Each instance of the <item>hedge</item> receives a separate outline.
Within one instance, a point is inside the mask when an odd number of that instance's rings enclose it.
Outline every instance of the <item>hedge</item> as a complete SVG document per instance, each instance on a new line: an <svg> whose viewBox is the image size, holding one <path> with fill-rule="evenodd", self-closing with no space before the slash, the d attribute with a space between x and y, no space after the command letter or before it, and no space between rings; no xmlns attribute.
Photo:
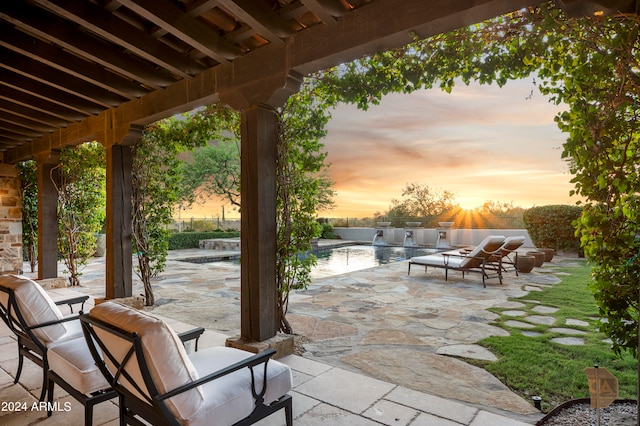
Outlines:
<svg viewBox="0 0 640 426"><path fill-rule="evenodd" d="M576 252L580 252L580 239L575 234L576 228L573 222L580 217L582 213L582 207L578 206L564 205L548 205L527 209L523 214L523 219L526 228L534 244L540 248L552 248L556 250L563 250Z"/></svg>
<svg viewBox="0 0 640 426"><path fill-rule="evenodd" d="M189 232L175 233L171 234L168 241L169 245L169 250L173 250L193 248L199 248L199 241L201 240L217 238L238 238L241 232L235 231L210 231L208 232Z"/></svg>

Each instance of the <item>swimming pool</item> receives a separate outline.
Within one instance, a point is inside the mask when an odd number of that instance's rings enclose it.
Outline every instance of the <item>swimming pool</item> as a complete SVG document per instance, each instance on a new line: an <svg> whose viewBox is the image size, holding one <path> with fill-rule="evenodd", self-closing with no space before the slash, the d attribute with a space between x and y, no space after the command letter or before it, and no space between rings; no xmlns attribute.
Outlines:
<svg viewBox="0 0 640 426"><path fill-rule="evenodd" d="M311 278L319 278L351 272L405 260L414 256L419 256L438 252L437 250L429 248L409 248L389 246L349 245L351 246L338 247L326 250L321 250L315 253L317 260L317 264L313 269L311 273Z"/></svg>
<svg viewBox="0 0 640 426"><path fill-rule="evenodd" d="M412 257L435 253L440 251L425 247L409 248L394 246L352 245L320 250L314 253L317 259L317 264L311 271L311 278L320 278L352 272L390 263L402 261ZM181 260L194 263L210 263L214 262L220 265L227 264L232 267L237 267L240 261L239 254L232 256L199 256Z"/></svg>

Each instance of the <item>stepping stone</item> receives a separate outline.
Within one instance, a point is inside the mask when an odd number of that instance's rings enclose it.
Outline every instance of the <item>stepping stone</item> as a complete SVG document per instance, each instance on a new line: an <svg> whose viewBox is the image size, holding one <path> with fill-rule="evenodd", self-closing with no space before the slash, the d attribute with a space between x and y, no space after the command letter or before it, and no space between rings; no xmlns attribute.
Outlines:
<svg viewBox="0 0 640 426"><path fill-rule="evenodd" d="M520 332L524 335L528 337L537 337L541 335L542 334L538 332L528 331L525 330L525 331Z"/></svg>
<svg viewBox="0 0 640 426"><path fill-rule="evenodd" d="M578 330L570 328L551 328L550 331L553 332L565 334L570 335L583 335L588 334L584 331Z"/></svg>
<svg viewBox="0 0 640 426"><path fill-rule="evenodd" d="M558 338L555 338L551 339L553 342L565 345L571 346L584 345L584 340L580 338L570 337L562 337Z"/></svg>
<svg viewBox="0 0 640 426"><path fill-rule="evenodd" d="M515 317L519 317L527 315L525 311L517 310L507 310L502 312L503 316L504 315Z"/></svg>
<svg viewBox="0 0 640 426"><path fill-rule="evenodd" d="M526 306L524 303L513 301L505 301L492 306L496 308L511 309L515 309L522 308Z"/></svg>
<svg viewBox="0 0 640 426"><path fill-rule="evenodd" d="M526 319L531 322L536 324L551 325L555 323L556 322L556 318L551 316L533 315L532 316L528 316Z"/></svg>
<svg viewBox="0 0 640 426"><path fill-rule="evenodd" d="M541 305L542 306L537 306L532 309L534 311L539 313L550 314L557 312L560 309L558 308L552 307Z"/></svg>
<svg viewBox="0 0 640 426"><path fill-rule="evenodd" d="M440 347L436 350L436 354L441 355L445 355L490 361L497 361L497 357L487 349L478 345L469 345L461 344L459 345L452 345Z"/></svg>
<svg viewBox="0 0 640 426"><path fill-rule="evenodd" d="M581 320L573 319L567 319L566 321L566 325L579 326L585 327L589 326L589 323L585 321Z"/></svg>
<svg viewBox="0 0 640 426"><path fill-rule="evenodd" d="M524 290L529 292L534 291L542 291L542 289L540 287L527 285L524 288Z"/></svg>
<svg viewBox="0 0 640 426"><path fill-rule="evenodd" d="M506 326L523 329L532 328L536 327L532 324L527 323L519 321L511 320L509 320L504 323Z"/></svg>

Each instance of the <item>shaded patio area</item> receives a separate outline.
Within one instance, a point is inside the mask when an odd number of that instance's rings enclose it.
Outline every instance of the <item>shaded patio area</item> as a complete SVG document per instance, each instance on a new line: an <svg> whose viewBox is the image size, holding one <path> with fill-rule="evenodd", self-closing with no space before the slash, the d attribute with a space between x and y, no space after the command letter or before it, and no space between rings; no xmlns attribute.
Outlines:
<svg viewBox="0 0 640 426"><path fill-rule="evenodd" d="M556 266L570 266L576 259L557 257L553 261L529 274L506 274L503 286L491 279L484 289L478 276L462 277L455 273L445 283L442 270L417 271L408 277L406 273L407 262L399 262L337 276L315 279L309 289L292 294L289 317L305 353L284 358L295 372L294 410L298 425L321 424L331 419L332 424L430 424L497 425L499 417L509 424L533 424L542 416L531 403L518 396L484 370L464 362L460 357L490 359L493 355L474 343L489 335L502 335L508 332L489 324L495 315L487 310L490 306L517 309L517 303L506 301L510 297L522 296L557 282ZM154 314L164 317L180 331L192 325L204 326L207 330L201 346L223 345L227 337L237 335L240 329L240 268L236 262L188 263L182 259L214 254L211 251L185 250L171 252L167 270L155 282L157 306L150 309ZM9 376L16 371L15 344L3 328L0 351L3 401L13 400L16 389ZM99 298L104 292L104 259L97 258L84 270L83 287L76 290ZM39 377L34 366L32 383L22 380L34 401ZM238 253L219 251L214 255L233 258ZM142 293L141 284L135 283L133 295ZM57 424L57 415L42 424Z"/></svg>

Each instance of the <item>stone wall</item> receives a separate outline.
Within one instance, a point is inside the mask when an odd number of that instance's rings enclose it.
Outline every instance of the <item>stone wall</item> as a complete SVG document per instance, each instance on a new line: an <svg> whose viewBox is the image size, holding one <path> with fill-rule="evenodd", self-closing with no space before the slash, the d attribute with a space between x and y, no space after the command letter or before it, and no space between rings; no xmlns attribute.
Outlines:
<svg viewBox="0 0 640 426"><path fill-rule="evenodd" d="M22 254L22 215L20 193L20 184L17 169L13 166L5 164L0 164L0 273L20 273L23 267Z"/></svg>

